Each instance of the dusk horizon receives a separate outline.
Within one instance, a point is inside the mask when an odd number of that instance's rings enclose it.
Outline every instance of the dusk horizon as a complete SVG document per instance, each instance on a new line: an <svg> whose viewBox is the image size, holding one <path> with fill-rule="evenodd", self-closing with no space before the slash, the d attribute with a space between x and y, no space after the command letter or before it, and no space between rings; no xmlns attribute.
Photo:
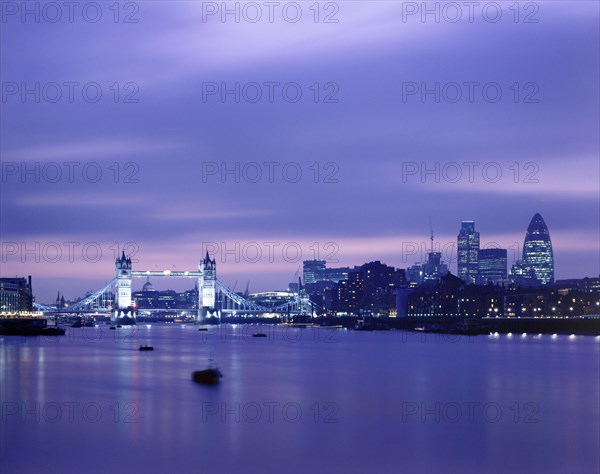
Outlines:
<svg viewBox="0 0 600 474"><path fill-rule="evenodd" d="M160 250L153 246L151 253L145 255L141 246L133 241L116 242L80 241L73 240L36 242L20 241L3 241L2 277L10 277L32 275L37 301L46 304L54 302L58 291L69 300L77 299L102 286L113 277L114 260L124 251L133 258L136 269L153 270L195 270L207 251L217 260L219 277L232 286L235 281L250 282L252 292L285 291L289 283L293 283L304 260L324 259L329 267L358 266L373 261L379 261L402 269L427 260L427 254L430 250L428 215L423 222L424 235L414 240L403 240L394 236L383 236L379 238L334 240L326 237L320 241L285 239L224 240L206 241L199 244L196 251L193 242L188 242L185 256L178 255L175 247L171 256L163 245ZM600 276L593 273L596 263L585 254L594 247L567 252L571 259L567 258L561 244L575 238L570 231L557 240L555 232L550 228L555 257L556 276L557 280ZM522 233L488 235L480 223L486 221L474 219L461 219L474 221L477 228L482 234L482 248L508 248L508 267L521 257L526 224ZM440 251L451 272L457 274L456 236L445 234L438 235L434 230L434 250ZM152 283L158 288L179 290L192 289L195 283L179 279L158 279ZM571 274L563 268L570 264L574 267L573 255L579 255L582 264ZM70 276L71 269L76 266L79 273L75 278ZM145 281L136 280L134 285L141 287ZM582 268L588 267L591 271L587 273Z"/></svg>

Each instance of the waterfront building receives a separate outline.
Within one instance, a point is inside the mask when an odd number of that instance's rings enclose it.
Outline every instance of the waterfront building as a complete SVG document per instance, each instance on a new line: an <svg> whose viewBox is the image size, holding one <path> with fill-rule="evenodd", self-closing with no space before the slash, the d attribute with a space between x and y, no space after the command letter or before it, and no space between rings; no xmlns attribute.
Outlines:
<svg viewBox="0 0 600 474"><path fill-rule="evenodd" d="M5 313L10 313L31 312L33 309L33 301L31 279L31 275L27 278L0 278L0 312Z"/></svg>
<svg viewBox="0 0 600 474"><path fill-rule="evenodd" d="M596 292L600 293L600 277L594 278L587 277L579 279L570 279L556 280L554 285L556 288L573 289L578 289L584 292Z"/></svg>
<svg viewBox="0 0 600 474"><path fill-rule="evenodd" d="M334 287L325 291L324 301L327 309L339 314L370 315L396 315L396 296L397 290L406 284L405 271L382 263L378 261L374 261L355 268L349 272L347 279L339 281Z"/></svg>
<svg viewBox="0 0 600 474"><path fill-rule="evenodd" d="M448 273L436 281L429 281L424 283L411 291L407 296L405 301L407 305L406 314L409 316L459 316L459 307L458 303L460 290L464 285L464 280ZM399 308L398 312L400 315L401 311Z"/></svg>
<svg viewBox="0 0 600 474"><path fill-rule="evenodd" d="M549 303L550 297L550 290L543 288L536 288L528 289L521 288L507 292L504 297L504 317L528 318L552 316Z"/></svg>

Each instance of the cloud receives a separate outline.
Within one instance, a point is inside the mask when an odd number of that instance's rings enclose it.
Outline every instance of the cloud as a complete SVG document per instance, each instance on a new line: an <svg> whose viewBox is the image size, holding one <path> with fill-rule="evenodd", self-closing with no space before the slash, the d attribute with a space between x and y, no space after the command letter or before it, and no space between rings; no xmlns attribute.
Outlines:
<svg viewBox="0 0 600 474"><path fill-rule="evenodd" d="M110 138L81 141L73 141L58 143L51 143L35 146L18 147L2 151L3 161L40 161L86 159L92 158L100 160L106 160L133 155L138 155L150 152L162 152L175 149L180 145L151 139L139 140L131 139L123 140Z"/></svg>
<svg viewBox="0 0 600 474"><path fill-rule="evenodd" d="M389 164L385 167L388 171L381 174L394 178L398 183L398 178L415 192L422 192L447 194L451 192L458 192L462 194L497 195L509 195L513 197L528 197L535 196L551 198L596 200L599 194L598 181L600 166L593 156L573 157L568 158L552 156L547 156L539 160L534 156L494 158L493 153L488 159L482 160L466 156L460 161L449 160L441 162L411 161Z"/></svg>

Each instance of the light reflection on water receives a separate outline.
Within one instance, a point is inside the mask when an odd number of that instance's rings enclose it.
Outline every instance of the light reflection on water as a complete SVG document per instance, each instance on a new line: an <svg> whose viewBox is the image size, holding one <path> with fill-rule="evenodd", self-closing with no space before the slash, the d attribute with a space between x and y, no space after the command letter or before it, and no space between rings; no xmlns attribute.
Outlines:
<svg viewBox="0 0 600 474"><path fill-rule="evenodd" d="M334 329L297 329L263 326L225 326L198 333L196 326L155 325L109 331L107 327L72 329L62 338L3 337L0 343L0 472L514 472L599 472L600 340L591 337L545 336L450 337L400 332L358 332ZM190 382L191 371L205 368L211 355L225 376L219 387L206 387ZM156 346L154 352L138 352L140 343ZM265 332L267 338L251 338L252 332Z"/></svg>

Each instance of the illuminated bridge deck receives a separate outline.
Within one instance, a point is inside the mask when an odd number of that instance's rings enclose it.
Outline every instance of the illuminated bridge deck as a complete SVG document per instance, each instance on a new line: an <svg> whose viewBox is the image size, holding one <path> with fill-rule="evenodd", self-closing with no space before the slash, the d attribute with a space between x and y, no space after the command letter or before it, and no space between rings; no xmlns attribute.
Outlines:
<svg viewBox="0 0 600 474"><path fill-rule="evenodd" d="M131 274L134 277L193 277L197 278L201 276L201 272L195 271L177 271L166 270L162 271L132 271Z"/></svg>

